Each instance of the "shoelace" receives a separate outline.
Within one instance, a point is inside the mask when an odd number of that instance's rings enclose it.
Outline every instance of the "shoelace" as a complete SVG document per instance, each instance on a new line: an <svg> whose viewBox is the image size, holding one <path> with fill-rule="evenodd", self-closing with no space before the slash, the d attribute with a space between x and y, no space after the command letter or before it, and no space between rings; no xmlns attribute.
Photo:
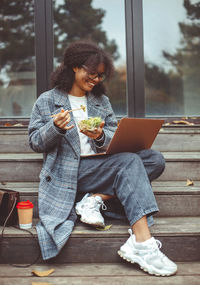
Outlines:
<svg viewBox="0 0 200 285"><path fill-rule="evenodd" d="M102 210L107 210L107 207L101 199L101 201L97 200L94 198L95 199L90 199L92 200L87 201L88 208L93 209L98 212L101 206Z"/></svg>

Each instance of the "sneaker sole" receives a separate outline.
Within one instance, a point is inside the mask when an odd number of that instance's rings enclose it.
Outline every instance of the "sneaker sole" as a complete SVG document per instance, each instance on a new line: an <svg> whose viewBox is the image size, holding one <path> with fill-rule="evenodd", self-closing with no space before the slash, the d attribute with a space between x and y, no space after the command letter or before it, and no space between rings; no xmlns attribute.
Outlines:
<svg viewBox="0 0 200 285"><path fill-rule="evenodd" d="M142 270L151 275L160 276L164 277L167 276L171 276L176 274L177 270L176 271L172 273L164 274L155 273L150 271L146 268L142 266L137 262L135 260L135 262L131 260L132 259L126 257L125 255L124 257L124 253L119 250L118 253L119 256L128 262L132 263L133 264L135 263L139 265Z"/></svg>
<svg viewBox="0 0 200 285"><path fill-rule="evenodd" d="M99 223L90 223L87 221L83 219L82 218L81 216L80 221L86 224L90 225L94 227L100 227L104 228L105 226L105 224Z"/></svg>
<svg viewBox="0 0 200 285"><path fill-rule="evenodd" d="M100 227L104 228L105 226L105 224L101 223L89 223L89 222L85 220L81 217L80 220L82 222L86 224L90 225L94 227ZM76 214L80 216L82 215L81 214L77 208L75 208Z"/></svg>

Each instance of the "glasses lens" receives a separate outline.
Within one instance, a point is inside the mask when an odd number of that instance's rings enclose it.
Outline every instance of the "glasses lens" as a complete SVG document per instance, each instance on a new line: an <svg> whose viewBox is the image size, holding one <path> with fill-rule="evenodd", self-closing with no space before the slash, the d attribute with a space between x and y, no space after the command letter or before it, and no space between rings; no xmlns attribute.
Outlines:
<svg viewBox="0 0 200 285"><path fill-rule="evenodd" d="M85 65L81 66L84 68L87 73L87 74L89 78L94 80L95 78L96 80L97 76L100 81L104 81L106 78L106 74L104 73L90 73L88 69Z"/></svg>

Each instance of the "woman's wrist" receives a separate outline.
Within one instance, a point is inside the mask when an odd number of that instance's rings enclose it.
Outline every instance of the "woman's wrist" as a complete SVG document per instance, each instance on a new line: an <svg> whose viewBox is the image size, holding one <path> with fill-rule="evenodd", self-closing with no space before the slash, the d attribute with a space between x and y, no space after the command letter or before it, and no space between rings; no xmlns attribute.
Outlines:
<svg viewBox="0 0 200 285"><path fill-rule="evenodd" d="M101 135L95 139L95 141L100 142L103 140L104 140L105 135L103 130L101 134Z"/></svg>

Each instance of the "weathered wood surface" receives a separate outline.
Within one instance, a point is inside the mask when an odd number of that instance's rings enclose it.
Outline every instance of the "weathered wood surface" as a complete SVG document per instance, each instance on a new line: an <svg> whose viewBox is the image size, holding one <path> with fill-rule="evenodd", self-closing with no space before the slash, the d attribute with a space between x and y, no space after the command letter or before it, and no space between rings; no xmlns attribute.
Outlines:
<svg viewBox="0 0 200 285"><path fill-rule="evenodd" d="M200 195L172 195L174 194L168 195L161 195L155 194L159 209L159 214L158 212L157 216L164 217L172 217L183 216L181 217L189 216L193 217L196 216L200 216ZM22 201L25 200L30 200L34 205L33 214L36 219L38 216L38 199L37 192L30 194L32 195L28 195L24 192L20 194L20 198ZM122 213L123 209L121 212L118 207L118 212ZM111 204L115 203L113 200ZM78 197L77 198L79 201Z"/></svg>
<svg viewBox="0 0 200 285"><path fill-rule="evenodd" d="M200 151L200 132L198 128L189 127L180 127L168 128L166 127L161 129L153 144L152 148L161 151ZM26 127L22 128L0 128L0 152L3 153L5 152L10 153L14 152L18 153L22 152L27 153L33 152L29 146L28 141L28 131Z"/></svg>
<svg viewBox="0 0 200 285"><path fill-rule="evenodd" d="M157 216L169 216L173 217L178 216L200 216L200 181L194 181L194 186L186 186L186 181L154 181L153 184L153 189L160 211ZM21 200L30 200L34 205L34 217L38 218L38 190L39 182L8 182L6 183L0 184L0 187L6 189L12 189L20 192L20 196ZM81 200L78 196L76 200Z"/></svg>
<svg viewBox="0 0 200 285"><path fill-rule="evenodd" d="M157 180L152 182L152 185L154 193L160 195L168 195L166 194L172 195L170 194L179 195L183 195L181 194L188 195L195 194L200 195L200 181L195 180L193 186L186 186L186 180L184 181L159 181ZM0 187L6 189L12 189L18 191L19 191L25 195L30 195L36 193L38 190L39 182L12 182L9 181L7 182L0 183Z"/></svg>
<svg viewBox="0 0 200 285"><path fill-rule="evenodd" d="M69 240L61 252L52 262L58 263L71 262L92 262L116 262L118 263L124 261L117 255L117 251L129 236L128 231L128 223L115 220L107 220L106 223L112 225L111 229L107 231L99 231L89 226L78 223L73 232ZM151 229L152 235L163 243L162 250L165 254L174 260L179 261L200 261L200 218L159 218L155 219L155 225ZM3 258L0 263L8 263L12 262L17 263L28 263L33 261L38 256L39 250L36 239L33 239L31 235L25 232L10 227L5 230L3 242L2 243L2 254ZM32 231L36 237L36 231L32 230Z"/></svg>
<svg viewBox="0 0 200 285"><path fill-rule="evenodd" d="M188 285L199 285L200 271L200 267L199 263L178 263L178 271L175 276L167 277L157 277L148 275L138 268L138 266L126 263L116 264L110 264L106 263L102 264L70 264L56 265L58 264L50 265L36 265L26 269L13 268L8 265L0 265L0 285L11 285L15 284L26 285L30 285L33 281L36 284L45 284L44 282L54 285L60 285L85 284L92 285L96 284L123 285L131 284L144 285L160 284L165 285L165 284ZM42 278L34 276L31 273L33 269L41 270L41 271L50 269L54 267L55 271L48 277L42 277Z"/></svg>
<svg viewBox="0 0 200 285"><path fill-rule="evenodd" d="M167 277L162 277L140 276L136 277L132 276L123 277L119 276L115 277L114 276L110 277L105 276L101 277L91 277L80 276L76 277L55 277L43 278L41 281L33 277L27 278L3 278L0 282L1 285L11 285L15 284L26 285L80 285L106 285L104 284L111 285L131 285L135 284L140 285L153 285L151 284L160 285L173 285L171 284L180 285L199 285L199 276L174 276L166 278Z"/></svg>
<svg viewBox="0 0 200 285"><path fill-rule="evenodd" d="M124 261L123 263L102 263L104 264L98 263L84 263L52 264L51 263L45 264L36 264L31 266L27 268L18 268L5 264L0 264L0 277L33 277L32 270L45 271L53 268L55 271L49 276L58 277L67 276L71 277L82 276L139 276L146 276L150 277L136 265L128 263ZM200 276L200 262L177 262L178 270L176 276L186 276L191 275L196 276ZM37 278L43 281L43 278Z"/></svg>
<svg viewBox="0 0 200 285"><path fill-rule="evenodd" d="M0 181L13 181L18 182L22 181L27 182L39 182L39 175L42 165L42 155L35 153L19 153L4 153L0 155L0 162L2 167L0 169ZM200 152L170 152L168 153L163 153L166 159L166 168L164 172L158 179L158 181L181 181L179 180L186 181L188 178L194 180L199 180L200 166Z"/></svg>
<svg viewBox="0 0 200 285"><path fill-rule="evenodd" d="M155 224L150 228L152 235L157 236L161 236L165 237L172 236L200 236L200 217L155 217L154 220ZM114 219L110 219L106 218L105 220L107 225L113 224L109 230L105 231L101 231L97 230L90 226L82 223L78 221L72 233L71 237L89 237L87 238L94 237L92 238L99 237L106 237L104 236L113 237L125 237L125 238L129 236L128 231L129 226L128 221ZM4 237L26 237L26 238L30 237L30 234L15 228L16 227L6 227L4 233ZM34 219L33 222L34 226L37 223L38 219ZM36 235L35 229L34 228L30 230ZM0 231L2 230L2 226L0 226Z"/></svg>

